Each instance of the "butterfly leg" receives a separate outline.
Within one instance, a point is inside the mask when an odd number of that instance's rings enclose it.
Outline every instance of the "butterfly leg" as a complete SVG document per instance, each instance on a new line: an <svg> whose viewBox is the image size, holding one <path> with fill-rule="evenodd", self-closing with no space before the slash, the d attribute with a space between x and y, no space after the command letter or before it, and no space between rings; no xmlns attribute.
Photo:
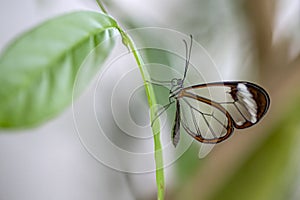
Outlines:
<svg viewBox="0 0 300 200"><path fill-rule="evenodd" d="M151 81L146 80L147 83L151 83L150 84L159 86L166 87L171 85L171 81L164 81L156 80L152 78L151 77Z"/></svg>
<svg viewBox="0 0 300 200"><path fill-rule="evenodd" d="M175 102L173 101L169 102L171 103L165 105L159 109L158 110L155 117L151 123L151 125L152 127L154 123L162 114L162 113L166 111L170 106L171 105Z"/></svg>

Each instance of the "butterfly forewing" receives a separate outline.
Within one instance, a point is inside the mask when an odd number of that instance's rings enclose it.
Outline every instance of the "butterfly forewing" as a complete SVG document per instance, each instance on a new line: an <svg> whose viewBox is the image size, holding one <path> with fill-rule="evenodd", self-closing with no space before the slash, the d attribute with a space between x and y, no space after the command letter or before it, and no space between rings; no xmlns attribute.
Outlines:
<svg viewBox="0 0 300 200"><path fill-rule="evenodd" d="M229 113L231 118L233 121L234 127L239 128L246 128L251 126L257 123L261 119L268 109L269 105L269 98L267 94L264 89L255 84L247 82L219 82L215 83L211 83L191 86L183 89L183 94L187 92L193 94L195 97L198 96L209 99L212 103L210 104L216 104L222 107ZM211 91L205 95L200 91L205 90Z"/></svg>
<svg viewBox="0 0 300 200"><path fill-rule="evenodd" d="M232 88L230 94L235 102L233 104L239 112L240 116L244 120L238 120L240 121L235 120L235 127L238 128L246 128L251 126L255 124L261 120L261 119L267 111L268 109L270 100L268 95L263 88L259 87L259 86L252 83L244 82L240 82L236 83L225 83Z"/></svg>

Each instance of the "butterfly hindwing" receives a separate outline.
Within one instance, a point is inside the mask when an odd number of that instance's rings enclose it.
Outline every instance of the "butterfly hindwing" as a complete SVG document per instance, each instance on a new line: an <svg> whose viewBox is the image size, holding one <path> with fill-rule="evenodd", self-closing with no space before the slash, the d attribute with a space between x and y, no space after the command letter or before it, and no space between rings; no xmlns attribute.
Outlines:
<svg viewBox="0 0 300 200"><path fill-rule="evenodd" d="M229 137L233 131L233 123L228 112L221 106L212 102L208 99L202 97L188 92L182 92L183 96L180 97L179 100L181 104L181 123L186 132L197 140L203 143L217 143L222 141Z"/></svg>

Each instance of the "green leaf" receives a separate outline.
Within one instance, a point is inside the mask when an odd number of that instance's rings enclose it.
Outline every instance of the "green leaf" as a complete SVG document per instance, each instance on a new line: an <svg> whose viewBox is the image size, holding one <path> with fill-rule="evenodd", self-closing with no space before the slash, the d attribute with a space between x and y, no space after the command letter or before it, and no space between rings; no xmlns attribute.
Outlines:
<svg viewBox="0 0 300 200"><path fill-rule="evenodd" d="M100 65L103 64L112 49L114 45L113 35L117 25L113 19L106 15L99 13L87 11L80 11L67 14L50 20L34 28L21 36L8 47L0 57L0 127L5 128L19 128L37 125L60 113L65 108L69 105L72 99L72 92L77 73L91 51L95 51L95 55L89 62L91 70L98 70ZM90 73L89 81L95 73Z"/></svg>

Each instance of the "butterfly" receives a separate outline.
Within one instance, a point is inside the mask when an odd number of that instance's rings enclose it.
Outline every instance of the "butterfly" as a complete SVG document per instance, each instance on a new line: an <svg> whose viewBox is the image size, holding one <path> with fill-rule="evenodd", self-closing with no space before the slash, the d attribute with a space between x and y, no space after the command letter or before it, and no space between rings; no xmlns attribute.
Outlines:
<svg viewBox="0 0 300 200"><path fill-rule="evenodd" d="M175 104L176 108L175 117L171 137L173 145L176 147L180 138L180 127L182 126L185 131L196 140L202 143L214 144L219 143L229 138L233 133L235 128L238 129L242 129L250 127L256 124L261 120L268 110L270 103L270 99L268 93L261 87L253 83L244 81L212 82L184 87L184 84L190 62L193 39L191 34L189 39L191 40L189 48L187 42L183 40L186 51L185 68L183 78L174 78L170 81L159 81L151 79L151 84L162 86L166 84L170 86L169 93L169 103L162 107L157 111L156 116L152 122L152 126L156 119L172 105ZM211 91L209 94L201 95L200 96L201 90ZM215 94L221 94L221 98L214 94L214 91L219 91Z"/></svg>

